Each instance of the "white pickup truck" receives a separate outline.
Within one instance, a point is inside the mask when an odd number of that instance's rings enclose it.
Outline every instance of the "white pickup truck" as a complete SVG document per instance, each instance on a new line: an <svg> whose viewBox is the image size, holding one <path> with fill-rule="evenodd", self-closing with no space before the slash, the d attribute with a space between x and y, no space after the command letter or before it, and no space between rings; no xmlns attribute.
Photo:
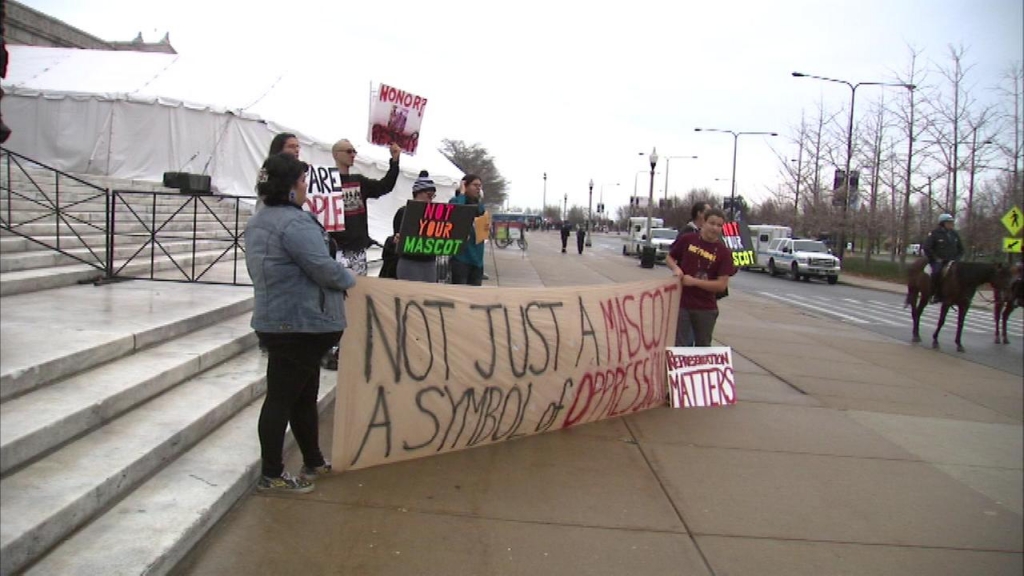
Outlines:
<svg viewBox="0 0 1024 576"><path fill-rule="evenodd" d="M839 259L832 255L822 241L808 239L776 238L770 244L768 250L768 272L773 276L789 273L794 281L802 279L808 280L813 277L825 278L829 284L837 284L841 268Z"/></svg>

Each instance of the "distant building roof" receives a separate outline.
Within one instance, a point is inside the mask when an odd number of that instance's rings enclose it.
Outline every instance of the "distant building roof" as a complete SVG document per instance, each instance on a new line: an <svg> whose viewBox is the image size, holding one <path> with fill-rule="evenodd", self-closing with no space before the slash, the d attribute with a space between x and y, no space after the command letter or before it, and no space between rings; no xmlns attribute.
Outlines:
<svg viewBox="0 0 1024 576"><path fill-rule="evenodd" d="M6 0L4 26L4 42L9 45L21 45L119 51L157 52L177 55L169 40L169 32L157 43L146 43L143 39L141 32L131 41L108 41L104 40L14 0Z"/></svg>

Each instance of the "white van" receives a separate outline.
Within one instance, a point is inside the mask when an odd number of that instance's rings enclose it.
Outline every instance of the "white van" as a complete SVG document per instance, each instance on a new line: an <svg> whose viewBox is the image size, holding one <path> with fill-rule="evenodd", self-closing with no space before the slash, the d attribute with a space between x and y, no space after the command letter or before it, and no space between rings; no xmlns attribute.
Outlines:
<svg viewBox="0 0 1024 576"><path fill-rule="evenodd" d="M623 255L639 255L644 244L646 243L648 231L646 230L647 222L647 217L630 217L629 222L628 236L624 240L623 251ZM651 228L661 228L665 225L663 219L651 217Z"/></svg>
<svg viewBox="0 0 1024 576"><path fill-rule="evenodd" d="M792 230L789 226L767 225L749 225L748 227L751 233L751 245L756 255L756 264L745 268L749 270L756 269L767 270L769 258L769 244L776 238L792 238Z"/></svg>

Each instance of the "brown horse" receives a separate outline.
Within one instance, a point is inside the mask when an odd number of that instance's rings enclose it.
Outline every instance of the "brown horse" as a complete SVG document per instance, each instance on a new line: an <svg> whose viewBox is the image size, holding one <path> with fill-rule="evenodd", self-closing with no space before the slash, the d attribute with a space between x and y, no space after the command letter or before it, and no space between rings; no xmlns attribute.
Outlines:
<svg viewBox="0 0 1024 576"><path fill-rule="evenodd" d="M1024 264L1016 264L1017 272L1009 287L1004 291L1000 291L995 294L995 306L994 310L995 328L995 343L1009 344L1007 333L1007 323L1011 314L1015 308L1024 307L1024 277L1021 272L1024 268Z"/></svg>
<svg viewBox="0 0 1024 576"><path fill-rule="evenodd" d="M955 262L948 271L944 272L941 308L936 328L932 337L932 348L939 348L938 337L950 307L957 306L958 318L955 341L959 352L966 351L960 342L964 320L978 287L986 283L991 284L996 293L1001 293L1009 287L1011 276L1009 268L1001 263ZM906 306L910 306L913 320L913 342L921 342L919 327L921 316L931 297L931 277L926 268L927 260L922 258L912 263L908 272Z"/></svg>

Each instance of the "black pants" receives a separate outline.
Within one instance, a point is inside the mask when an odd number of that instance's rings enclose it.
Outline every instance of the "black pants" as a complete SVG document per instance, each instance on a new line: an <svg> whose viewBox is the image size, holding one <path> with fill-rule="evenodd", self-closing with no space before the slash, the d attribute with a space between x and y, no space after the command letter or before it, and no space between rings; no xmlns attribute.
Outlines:
<svg viewBox="0 0 1024 576"><path fill-rule="evenodd" d="M719 312L715 310L681 309L679 310L675 342L675 347L693 346L707 347L711 345L713 333Z"/></svg>
<svg viewBox="0 0 1024 576"><path fill-rule="evenodd" d="M289 424L303 456L304 464L308 467L321 466L326 462L319 446L319 434L317 401L319 386L321 357L340 340L342 333L265 333L258 333L268 350L267 377L267 391L259 418L258 431L261 446L262 474L268 477L279 477L284 470L283 449L285 431Z"/></svg>
<svg viewBox="0 0 1024 576"><path fill-rule="evenodd" d="M451 283L454 284L481 286L483 278L483 268L468 264L453 258L450 261Z"/></svg>

